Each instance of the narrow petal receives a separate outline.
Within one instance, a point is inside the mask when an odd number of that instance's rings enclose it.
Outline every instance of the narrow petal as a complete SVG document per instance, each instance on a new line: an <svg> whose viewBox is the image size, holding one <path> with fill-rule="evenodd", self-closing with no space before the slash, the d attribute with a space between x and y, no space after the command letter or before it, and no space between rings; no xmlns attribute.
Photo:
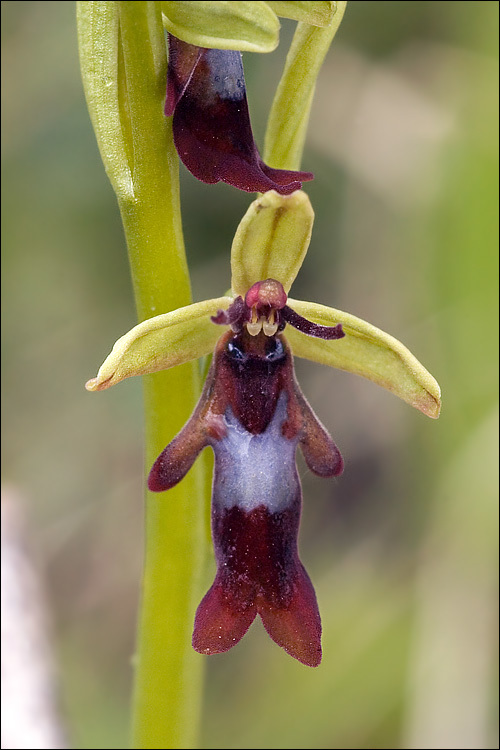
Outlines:
<svg viewBox="0 0 500 750"><path fill-rule="evenodd" d="M346 337L336 341L326 341L309 337L294 328L287 327L286 334L295 355L360 375L371 380L389 390L428 416L435 418L439 416L441 401L440 389L438 383L403 344L385 332L350 314L317 304L288 299L289 305L301 315L319 324L331 326L341 323Z"/></svg>
<svg viewBox="0 0 500 750"><path fill-rule="evenodd" d="M325 340L334 340L343 338L345 334L342 329L342 325L338 324L334 326L321 326L301 316L286 304L281 311L282 319L287 323L310 337L316 337Z"/></svg>
<svg viewBox="0 0 500 750"><path fill-rule="evenodd" d="M300 21L317 26L328 26L331 22L337 10L337 2L328 1L300 0L276 1L270 0L267 4L278 16Z"/></svg>
<svg viewBox="0 0 500 750"><path fill-rule="evenodd" d="M220 329L211 322L210 316L216 314L218 309L226 307L233 301L231 297L222 297L190 305L162 315L151 318L137 325L115 343L112 351L101 367L96 378L89 380L86 385L87 390L94 391L106 389L131 376L148 374L179 365L210 353L214 348L217 340L221 334Z"/></svg>
<svg viewBox="0 0 500 750"><path fill-rule="evenodd" d="M232 289L235 295L245 296L246 292L257 282L270 278L280 280L287 294L301 266L309 245L314 218L314 213L308 197L303 191L297 191L286 197L271 190L253 202L238 226L231 249Z"/></svg>
<svg viewBox="0 0 500 750"><path fill-rule="evenodd" d="M192 0L188 2L161 2L164 27L169 33L190 44L210 48L266 53L273 51L278 46L280 24L275 12L270 8L268 3L258 0L231 2L208 1L204 2Z"/></svg>
<svg viewBox="0 0 500 750"><path fill-rule="evenodd" d="M167 88L166 115L173 111L173 132L175 145L180 158L189 171L198 179L208 184L222 181L248 192L264 192L273 189L282 194L289 194L301 188L301 182L313 179L312 173L273 169L264 164L253 139L247 102L243 67L240 52L214 49L204 49L198 60L194 62L196 48L177 39L170 42L170 46L175 53L169 60L170 73L168 77ZM181 71L178 75L175 68Z"/></svg>

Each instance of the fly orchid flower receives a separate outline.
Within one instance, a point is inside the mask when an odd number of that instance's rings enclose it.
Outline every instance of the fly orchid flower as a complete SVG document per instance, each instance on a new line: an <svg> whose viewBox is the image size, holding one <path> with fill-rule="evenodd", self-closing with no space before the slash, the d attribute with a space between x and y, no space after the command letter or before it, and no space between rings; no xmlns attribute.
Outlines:
<svg viewBox="0 0 500 750"><path fill-rule="evenodd" d="M270 168L261 158L253 137L247 101L241 51L270 52L277 46L280 26L278 15L296 19L317 26L329 26L337 10L337 3L327 2L254 2L162 2L163 23L168 33L168 64L165 115L173 118L173 136L178 155L186 167L197 179L210 184L222 181L248 192L264 192L273 189L282 194L289 194L299 189L302 182L313 179L313 173Z"/></svg>
<svg viewBox="0 0 500 750"><path fill-rule="evenodd" d="M212 507L212 531L217 569L214 583L197 609L193 638L194 649L207 655L227 651L241 639L258 613L272 639L294 658L309 666L317 666L321 659L321 623L313 586L299 558L297 544L301 505L301 488L295 465L296 447L300 446L309 469L323 477L339 476L344 466L339 450L310 407L295 380L292 354L360 374L387 388L429 416L438 417L441 393L435 380L399 341L352 315L317 304L292 300L287 296L308 248L314 216L308 198L301 190L286 197L272 191L254 201L239 225L232 247L232 295L195 304L145 321L118 340L96 377L87 383L88 390L103 390L129 376L155 372L213 352L213 360L200 400L187 424L158 457L147 480L150 490L159 492L170 488L183 478L204 446L211 446L215 455ZM219 325L226 328L221 337Z"/></svg>
<svg viewBox="0 0 500 750"><path fill-rule="evenodd" d="M284 195L300 189L302 181L313 180L313 173L270 168L262 161L253 137L250 121L241 53L237 51L201 48L186 43L169 34L169 56L165 116L173 116L173 138L178 155L189 171L199 180L209 184L222 181L247 192L265 192L272 189Z"/></svg>

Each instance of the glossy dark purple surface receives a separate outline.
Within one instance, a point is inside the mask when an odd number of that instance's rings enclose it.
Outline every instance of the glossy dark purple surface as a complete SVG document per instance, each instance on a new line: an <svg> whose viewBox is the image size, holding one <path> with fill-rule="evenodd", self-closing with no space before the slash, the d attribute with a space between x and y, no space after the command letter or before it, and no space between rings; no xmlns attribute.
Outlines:
<svg viewBox="0 0 500 750"><path fill-rule="evenodd" d="M236 51L198 48L169 35L169 59L165 113L168 117L173 115L173 131L175 145L180 158L191 173L200 180L207 183L225 182L247 192L264 192L273 189L282 194L289 194L301 188L301 182L313 179L312 173L274 169L267 166L261 159L253 137L248 109L241 53Z"/></svg>

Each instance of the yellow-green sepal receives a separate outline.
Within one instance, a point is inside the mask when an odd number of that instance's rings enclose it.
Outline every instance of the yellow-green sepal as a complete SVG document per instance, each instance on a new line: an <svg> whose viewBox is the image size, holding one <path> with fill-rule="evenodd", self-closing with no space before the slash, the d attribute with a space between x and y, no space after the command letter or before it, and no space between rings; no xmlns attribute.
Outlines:
<svg viewBox="0 0 500 750"><path fill-rule="evenodd" d="M171 312L145 320L119 339L99 370L97 376L86 383L86 389L90 391L104 390L131 376L152 373L185 363L211 353L222 332L221 327L210 320L210 316L215 315L219 309L226 309L233 301L231 297L221 297L186 306Z"/></svg>
<svg viewBox="0 0 500 750"><path fill-rule="evenodd" d="M260 0L224 2L220 1L204 1L190 0L190 2L161 1L164 28L170 33L183 41L196 46L229 50L235 50L265 53L273 51L278 46L280 25L276 15L266 2Z"/></svg>
<svg viewBox="0 0 500 750"><path fill-rule="evenodd" d="M333 326L341 323L346 337L338 340L330 341L308 336L290 326L286 327L286 336L292 347L294 355L363 376L387 389L428 416L434 418L439 417L441 402L441 393L438 383L405 346L395 338L366 322L350 314L318 304L289 299L288 305L302 316L320 325Z"/></svg>
<svg viewBox="0 0 500 750"><path fill-rule="evenodd" d="M238 226L231 249L232 288L234 294L244 296L255 282L271 278L279 281L288 292L301 266L309 245L314 219L314 213L308 197L303 191L297 191L285 197L273 190L266 193L252 203Z"/></svg>
<svg viewBox="0 0 500 750"><path fill-rule="evenodd" d="M279 16L311 24L317 26L328 26L331 22L337 10L338 2L324 1L318 1L291 0L287 1L270 1L266 4Z"/></svg>

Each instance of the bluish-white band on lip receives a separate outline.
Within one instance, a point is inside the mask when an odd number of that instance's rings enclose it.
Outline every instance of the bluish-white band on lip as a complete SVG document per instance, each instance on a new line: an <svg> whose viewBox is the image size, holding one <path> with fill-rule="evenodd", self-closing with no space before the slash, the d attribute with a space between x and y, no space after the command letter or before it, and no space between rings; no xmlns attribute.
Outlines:
<svg viewBox="0 0 500 750"><path fill-rule="evenodd" d="M295 455L299 437L291 440L282 436L282 426L287 418L287 394L283 391L279 396L273 418L264 432L255 435L247 431L235 416L231 408L227 408L224 419L227 432L225 437L212 443L215 455L215 465L213 495L214 506L228 509L236 506L249 513L259 506L263 506L271 512L279 512L290 506L300 492L300 485L295 462Z"/></svg>
<svg viewBox="0 0 500 750"><path fill-rule="evenodd" d="M239 101L245 97L246 90L241 52L235 51L229 51L225 50L209 49L205 54L205 60L210 69L213 88L220 98L235 101Z"/></svg>

